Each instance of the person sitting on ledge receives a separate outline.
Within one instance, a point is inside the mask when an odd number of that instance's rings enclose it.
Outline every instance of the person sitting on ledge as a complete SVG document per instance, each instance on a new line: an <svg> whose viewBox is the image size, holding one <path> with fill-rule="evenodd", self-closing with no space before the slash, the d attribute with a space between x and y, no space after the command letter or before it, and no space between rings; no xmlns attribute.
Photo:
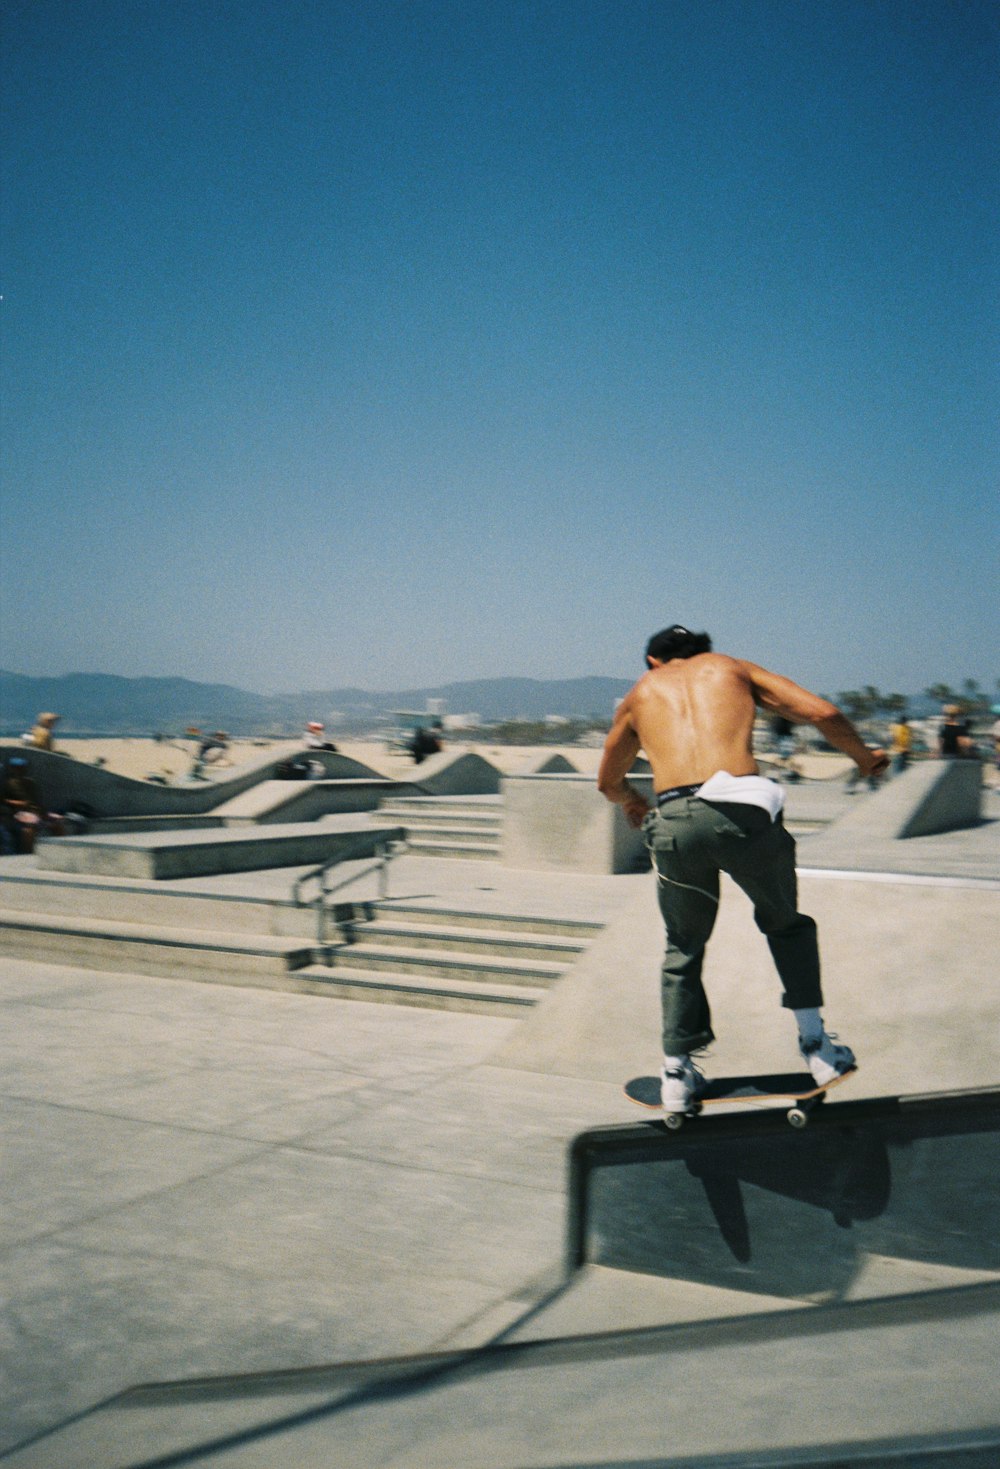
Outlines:
<svg viewBox="0 0 1000 1469"><path fill-rule="evenodd" d="M55 724L59 722L60 717L57 713L46 712L39 714L36 722L29 734L25 739L25 743L34 748L54 752L53 733Z"/></svg>
<svg viewBox="0 0 1000 1469"><path fill-rule="evenodd" d="M325 735L325 727L323 723L318 721L309 721L305 726L304 741L306 748L334 752L338 751L336 745L327 739Z"/></svg>
<svg viewBox="0 0 1000 1469"><path fill-rule="evenodd" d="M652 636L646 648L647 672L621 701L605 744L598 774L598 788L610 802L621 805L631 826L641 828L656 870L658 898L668 937L662 968L662 1043L661 1100L665 1113L693 1111L705 1080L691 1058L714 1038L708 1001L702 982L703 956L717 916L721 872L727 872L751 899L758 928L765 935L784 990L784 1005L792 1010L798 1025L800 1052L818 1086L855 1067L854 1053L826 1032L821 1015L822 997L816 923L798 910L794 842L781 821L785 794L780 784L761 777L751 746L757 708L798 723L812 723L828 742L851 757L865 776L882 774L890 763L884 751L867 747L838 707L787 679L747 661L713 652L710 636L675 625ZM656 794L653 808L625 777L642 749L651 767Z"/></svg>

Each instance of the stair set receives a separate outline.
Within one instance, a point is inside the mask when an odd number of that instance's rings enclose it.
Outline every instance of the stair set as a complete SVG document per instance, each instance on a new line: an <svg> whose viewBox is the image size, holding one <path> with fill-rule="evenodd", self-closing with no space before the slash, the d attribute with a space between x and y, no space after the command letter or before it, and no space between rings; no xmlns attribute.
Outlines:
<svg viewBox="0 0 1000 1469"><path fill-rule="evenodd" d="M377 822L407 829L407 849L415 854L469 860L499 860L501 846L502 796L410 797L397 796L383 799L371 818Z"/></svg>
<svg viewBox="0 0 1000 1469"><path fill-rule="evenodd" d="M122 972L504 1016L522 1015L541 1000L602 929L599 923L383 900L331 904L326 915L326 934L318 939L316 909L286 900L258 900L169 891L164 884L99 881L59 876L4 881L0 910L0 952L38 961Z"/></svg>

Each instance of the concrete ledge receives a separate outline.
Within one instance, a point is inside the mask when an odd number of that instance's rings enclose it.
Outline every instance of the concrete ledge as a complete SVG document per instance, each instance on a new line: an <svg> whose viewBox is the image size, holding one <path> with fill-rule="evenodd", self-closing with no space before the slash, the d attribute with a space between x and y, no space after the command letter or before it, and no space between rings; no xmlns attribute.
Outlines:
<svg viewBox="0 0 1000 1469"><path fill-rule="evenodd" d="M326 815L376 810L383 798L398 791L398 783L388 778L364 777L327 780L290 781L282 780L266 781L216 808L214 813L228 827L260 824L310 821Z"/></svg>
<svg viewBox="0 0 1000 1469"><path fill-rule="evenodd" d="M98 817L86 820L86 835L122 835L149 832L168 832L222 829L225 824L221 817L201 814L197 815Z"/></svg>
<svg viewBox="0 0 1000 1469"><path fill-rule="evenodd" d="M596 874L615 874L642 871L650 864L641 833L630 828L620 807L609 804L598 791L592 775L548 774L511 776L503 781L504 808L501 861L506 866L529 869L575 871ZM632 784L649 798L652 794L652 780L649 776L629 774Z"/></svg>
<svg viewBox="0 0 1000 1469"><path fill-rule="evenodd" d="M256 828L251 833L237 830L134 834L129 836L86 836L61 838L40 842L36 850L38 868L43 870L125 877L165 879L321 863L350 848L355 859L370 857L385 839L403 840L403 828L384 828L350 823L337 827L315 825L272 827L266 833Z"/></svg>

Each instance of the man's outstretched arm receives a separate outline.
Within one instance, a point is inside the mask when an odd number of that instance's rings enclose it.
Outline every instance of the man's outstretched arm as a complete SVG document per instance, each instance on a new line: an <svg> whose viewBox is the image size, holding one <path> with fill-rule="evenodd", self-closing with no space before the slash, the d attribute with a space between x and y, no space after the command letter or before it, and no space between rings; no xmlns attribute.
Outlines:
<svg viewBox="0 0 1000 1469"><path fill-rule="evenodd" d="M796 722L812 724L829 743L853 759L864 776L880 775L888 769L890 759L884 750L867 746L849 719L830 701L813 694L788 679L752 664L744 663L752 685L755 701L760 707Z"/></svg>
<svg viewBox="0 0 1000 1469"><path fill-rule="evenodd" d="M622 806L627 819L634 828L640 826L649 809L647 800L629 784L625 777L640 751L640 740L632 725L628 697L619 706L612 727L606 739L597 779L598 789L611 802Z"/></svg>

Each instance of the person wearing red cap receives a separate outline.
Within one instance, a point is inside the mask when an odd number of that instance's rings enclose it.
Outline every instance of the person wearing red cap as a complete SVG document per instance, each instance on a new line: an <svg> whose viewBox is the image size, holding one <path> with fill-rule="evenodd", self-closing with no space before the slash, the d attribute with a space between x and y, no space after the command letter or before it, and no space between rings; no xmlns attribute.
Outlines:
<svg viewBox="0 0 1000 1469"><path fill-rule="evenodd" d="M324 739L325 727L323 723L316 721L308 721L305 728L304 743L307 748L320 750L335 751L337 746Z"/></svg>

